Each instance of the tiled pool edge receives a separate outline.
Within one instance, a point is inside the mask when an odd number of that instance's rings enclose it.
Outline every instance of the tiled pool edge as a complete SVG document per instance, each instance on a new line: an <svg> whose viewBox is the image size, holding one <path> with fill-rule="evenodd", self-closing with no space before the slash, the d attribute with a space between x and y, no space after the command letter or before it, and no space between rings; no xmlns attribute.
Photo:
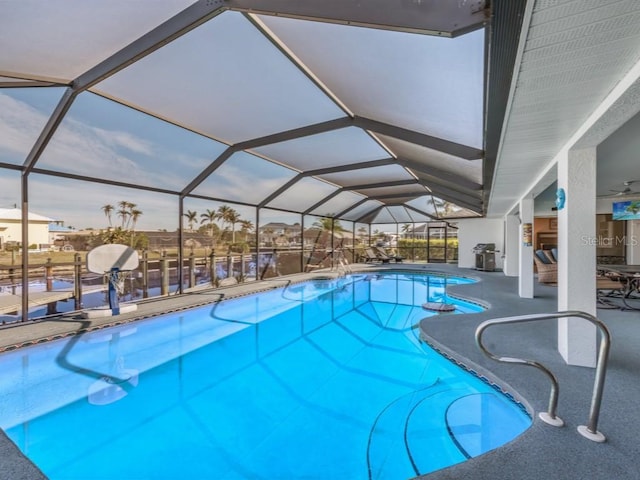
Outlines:
<svg viewBox="0 0 640 480"><path fill-rule="evenodd" d="M256 282L244 283L226 287L208 287L186 293L180 296L169 295L131 302L139 305L160 305L164 303L169 303L174 299L193 299L203 294L219 296L214 299L209 298L205 301L187 303L169 308L160 309L143 312L139 311L123 314L112 321L108 320L115 317L104 317L103 323L89 321L80 317L81 310L53 317L31 320L25 322L13 323L0 326L0 332L18 328L41 325L50 322L60 322L79 323L84 320L91 325L48 335L39 336L35 335L27 340L0 345L0 353L8 352L38 344L56 340L159 316L168 313L173 313L212 304L222 301L268 291L308 281L329 278L334 279L343 275L335 270L318 270L313 272L295 274L285 277L276 277ZM405 266L388 265L353 264L351 274L360 274L391 271L402 271L429 275L446 276L459 276L477 281L479 278L469 275L455 275L425 267L426 265ZM451 295L447 292L450 297L488 308L483 302L473 299Z"/></svg>
<svg viewBox="0 0 640 480"><path fill-rule="evenodd" d="M133 302L139 305L159 305L170 302L174 299L197 298L199 294L217 295L217 298L210 298L205 301L186 303L182 305L145 312L138 311L116 317L103 317L108 321L49 335L41 336L18 342L0 345L0 353L12 351L34 345L108 328L122 325L163 315L192 309L224 301L277 289L313 280L337 278L341 275L334 271L318 271L283 279L275 278L261 281L257 283L247 283L226 287L212 288L204 288L198 291L186 293L180 297L175 297L171 295ZM81 311L76 311L54 317L31 320L26 322L14 323L0 326L0 332L23 327L42 325L48 322L58 322L81 323L83 320L88 323L93 323L80 317ZM112 318L116 319L112 321L107 320Z"/></svg>
<svg viewBox="0 0 640 480"><path fill-rule="evenodd" d="M445 358L485 383L503 395L515 404L533 420L535 411L528 401L523 396L518 393L516 389L495 375L490 371L467 358L448 348L425 333L421 326L420 328L420 340Z"/></svg>

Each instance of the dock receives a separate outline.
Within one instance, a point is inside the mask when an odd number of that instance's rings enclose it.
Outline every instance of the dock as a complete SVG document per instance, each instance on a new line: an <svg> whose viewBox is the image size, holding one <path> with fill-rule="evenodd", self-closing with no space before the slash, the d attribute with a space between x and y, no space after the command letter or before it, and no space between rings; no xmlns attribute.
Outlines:
<svg viewBox="0 0 640 480"><path fill-rule="evenodd" d="M28 302L29 308L37 307L59 301L67 300L74 297L74 292L71 288L70 290L43 291L37 292L30 292ZM7 294L5 295L0 295L0 314L6 314L22 310L22 295L15 295ZM87 289L83 289L82 293L83 295L100 291L107 291L107 286L100 286L92 287Z"/></svg>

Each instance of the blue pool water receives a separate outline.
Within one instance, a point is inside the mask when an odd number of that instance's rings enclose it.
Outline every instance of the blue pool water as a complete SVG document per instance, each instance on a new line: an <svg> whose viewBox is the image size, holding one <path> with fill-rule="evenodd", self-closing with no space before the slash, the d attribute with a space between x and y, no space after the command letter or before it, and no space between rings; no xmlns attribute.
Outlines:
<svg viewBox="0 0 640 480"><path fill-rule="evenodd" d="M446 285L471 282L467 279L388 272L305 283L44 344L0 355L0 425L19 447L50 479L268 479L405 479L449 466L497 447L519 435L532 422L523 410L489 385L450 362L418 340L417 321L432 314L420 307L427 301L444 301L457 305L456 313L480 311L481 307L446 296ZM448 314L455 329L455 314Z"/></svg>

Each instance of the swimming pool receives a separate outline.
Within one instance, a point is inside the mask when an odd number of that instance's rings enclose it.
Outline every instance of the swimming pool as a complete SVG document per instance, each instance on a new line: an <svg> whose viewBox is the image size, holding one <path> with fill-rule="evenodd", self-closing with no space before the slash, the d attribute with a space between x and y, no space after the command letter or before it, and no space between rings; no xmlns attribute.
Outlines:
<svg viewBox="0 0 640 480"><path fill-rule="evenodd" d="M425 301L444 301L455 304L458 312L476 312L483 307L447 296L446 286L473 280L387 271L376 275L355 275L338 279L321 279L113 328L93 332L0 355L0 367L4 373L0 380L0 425L27 456L51 479L405 479L449 466L502 445L524 431L532 422L522 408L487 384L444 358L418 340L417 321L434 313L420 308Z"/></svg>

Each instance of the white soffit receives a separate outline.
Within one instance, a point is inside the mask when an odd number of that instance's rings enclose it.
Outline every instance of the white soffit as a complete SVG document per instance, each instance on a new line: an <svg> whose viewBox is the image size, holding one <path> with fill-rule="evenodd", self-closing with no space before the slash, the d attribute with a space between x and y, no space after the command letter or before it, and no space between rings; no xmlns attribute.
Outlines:
<svg viewBox="0 0 640 480"><path fill-rule="evenodd" d="M439 37L315 22L270 16L259 17L277 38L284 42L301 61L356 115L374 119L476 148L482 148L484 68L484 30L480 29L452 39Z"/></svg>
<svg viewBox="0 0 640 480"><path fill-rule="evenodd" d="M388 153L364 131L356 127L350 127L319 134L302 137L287 141L278 143L255 149L257 153L302 171L357 163L372 160L376 160L389 157Z"/></svg>
<svg viewBox="0 0 640 480"><path fill-rule="evenodd" d="M97 91L194 130L228 143L234 143L341 117L345 114L239 12L225 12L95 86Z"/></svg>
<svg viewBox="0 0 640 480"><path fill-rule="evenodd" d="M160 0L148 1L110 0L106 2L79 0L60 0L52 1L30 0L2 1L0 20L0 71L15 73L28 78L70 81L112 55L135 40L143 33L149 31L194 3L194 0Z"/></svg>
<svg viewBox="0 0 640 480"><path fill-rule="evenodd" d="M511 101L511 110L507 114L488 207L488 214L492 216L504 215L531 189L536 178L540 178L571 137L640 58L640 3L636 0L575 0L562 2L538 1L534 7L518 73L516 86Z"/></svg>

